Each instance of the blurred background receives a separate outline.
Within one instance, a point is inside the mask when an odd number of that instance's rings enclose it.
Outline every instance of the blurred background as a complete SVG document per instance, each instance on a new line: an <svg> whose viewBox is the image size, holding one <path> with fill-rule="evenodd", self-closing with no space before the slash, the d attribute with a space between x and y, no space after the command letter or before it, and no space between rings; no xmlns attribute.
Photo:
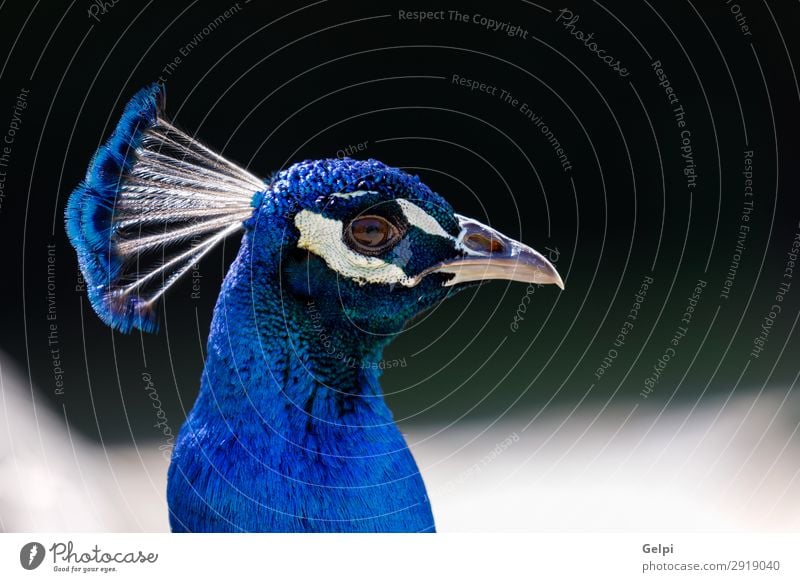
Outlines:
<svg viewBox="0 0 800 582"><path fill-rule="evenodd" d="M155 79L167 84L167 113L187 132L263 177L305 158L372 157L417 174L461 213L480 219L549 255L566 281L566 291L495 282L456 296L403 331L385 355L400 362L382 377L386 397L420 465L441 531L569 530L797 530L800 526L800 408L797 395L800 300L798 175L800 87L797 78L799 5L787 2L572 2L570 7L524 0L465 4L336 2L283 3L227 2L0 2L0 234L3 243L0 320L0 530L64 530L161 531L168 529L164 487L172 434L177 432L197 393L208 329L220 283L240 241L231 238L165 297L162 331L155 335L113 333L94 315L63 227L63 209L95 150L113 128L128 97Z"/></svg>

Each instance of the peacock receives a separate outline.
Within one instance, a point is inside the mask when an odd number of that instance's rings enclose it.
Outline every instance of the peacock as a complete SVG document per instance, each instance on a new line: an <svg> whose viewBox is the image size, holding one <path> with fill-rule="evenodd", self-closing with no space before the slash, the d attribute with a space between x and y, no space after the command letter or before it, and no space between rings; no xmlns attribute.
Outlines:
<svg viewBox="0 0 800 582"><path fill-rule="evenodd" d="M458 291L494 278L564 287L556 268L540 253L475 220L456 214L449 203L413 175L373 159L334 158L299 162L263 180L210 149L170 123L165 116L165 87L156 83L139 91L128 103L114 132L94 155L85 178L71 195L66 208L66 230L77 255L92 307L105 323L121 332L158 330L158 302L168 289L226 237L243 229L241 246L224 279L213 314L199 394L176 439L166 483L170 525L173 532L434 532L436 527L421 473L383 398L379 381L383 349L410 319Z"/></svg>

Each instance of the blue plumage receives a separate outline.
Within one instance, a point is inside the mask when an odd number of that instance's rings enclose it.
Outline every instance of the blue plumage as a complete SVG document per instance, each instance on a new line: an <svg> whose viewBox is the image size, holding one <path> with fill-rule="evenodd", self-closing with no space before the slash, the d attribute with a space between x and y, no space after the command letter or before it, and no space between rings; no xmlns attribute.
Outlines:
<svg viewBox="0 0 800 582"><path fill-rule="evenodd" d="M136 94L127 105L114 132L105 145L98 149L91 162L84 180L71 196L66 209L67 232L78 254L79 263L87 282L88 295L98 314L105 323L123 331L128 331L134 327L149 331L157 330L157 322L153 312L140 312L135 309L135 301L126 305L124 311L114 312L103 296L111 281L118 276L122 265L110 244L113 228L113 218L119 185L123 175L131 170L135 161L134 151L140 146L143 132L155 123L163 93L160 85L153 85Z"/></svg>
<svg viewBox="0 0 800 582"><path fill-rule="evenodd" d="M369 176L368 183L395 180L399 187L408 177L377 162L327 161L299 164L277 176L247 228L240 252L225 279L212 323L206 367L198 400L178 438L169 475L168 495L174 531L432 531L434 526L428 499L418 469L380 394L378 371L365 364L379 361L386 337L358 333L357 326L345 326L339 302L331 299L338 294L351 317L364 324L373 307L355 297L360 285L319 275L322 266L318 260L287 256L279 249L293 249L297 239L290 220L298 208L310 205L325 208L324 194L346 188L354 177ZM392 315L379 325L384 333L400 330L403 314ZM322 345L320 327L330 338L336 353L329 355Z"/></svg>
<svg viewBox="0 0 800 582"><path fill-rule="evenodd" d="M477 222L455 214L449 204L416 177L374 160L333 159L301 162L263 182L190 138L163 119L163 89L156 86L143 90L129 103L113 136L96 154L85 180L72 195L67 210L67 229L88 284L92 304L103 320L119 330L155 330L157 299L197 260L231 231L245 229L241 248L224 281L214 312L200 394L178 437L167 479L172 531L377 531L431 532L435 529L431 508L420 472L382 397L379 380L382 350L410 318L464 287L492 277L562 285L557 273L539 253Z"/></svg>

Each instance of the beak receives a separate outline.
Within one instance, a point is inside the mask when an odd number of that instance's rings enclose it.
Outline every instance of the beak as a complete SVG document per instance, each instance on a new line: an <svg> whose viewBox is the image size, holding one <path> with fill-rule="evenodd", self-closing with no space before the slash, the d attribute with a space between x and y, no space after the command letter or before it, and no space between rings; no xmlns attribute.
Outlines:
<svg viewBox="0 0 800 582"><path fill-rule="evenodd" d="M454 275L443 285L452 286L461 283L497 279L542 284L554 284L563 290L564 284L556 269L543 255L531 248L473 219L457 215L461 229L456 242L457 247L465 254L461 257L440 263L424 271L419 275L419 279L431 273L448 273Z"/></svg>

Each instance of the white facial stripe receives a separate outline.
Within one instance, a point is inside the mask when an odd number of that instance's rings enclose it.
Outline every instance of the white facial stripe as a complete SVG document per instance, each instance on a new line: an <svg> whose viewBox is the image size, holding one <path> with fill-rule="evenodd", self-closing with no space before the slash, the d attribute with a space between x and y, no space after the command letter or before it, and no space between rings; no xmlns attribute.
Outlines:
<svg viewBox="0 0 800 582"><path fill-rule="evenodd" d="M419 228L428 234L456 240L444 230L438 222L419 206L403 198L399 198L395 200L400 207L409 223ZM346 193L334 193L330 196L343 199L349 199L376 193L375 191L358 190Z"/></svg>
<svg viewBox="0 0 800 582"><path fill-rule="evenodd" d="M363 285L367 283L399 284L412 287L416 282L406 275L402 269L377 257L368 257L355 252L346 246L342 239L343 225L341 221L325 217L307 210L302 210L295 217L295 224L300 232L298 247L308 250L323 259L329 267L338 273Z"/></svg>
<svg viewBox="0 0 800 582"><path fill-rule="evenodd" d="M345 199L355 198L367 194L372 194L376 192L370 191L359 190L347 193L335 193L331 195L334 197Z"/></svg>
<svg viewBox="0 0 800 582"><path fill-rule="evenodd" d="M447 233L436 220L421 208L413 203L405 199L399 198L395 200L399 205L409 223L415 226L428 234L443 237L448 239L455 240L452 236Z"/></svg>
<svg viewBox="0 0 800 582"><path fill-rule="evenodd" d="M294 223L300 232L298 247L305 249L323 259L328 266L339 274L360 283L399 284L409 287L413 286L419 281L410 277L398 266L376 257L365 256L350 249L344 242L342 236L344 226L342 222L307 210L301 210L295 217ZM408 223L433 236L439 236L457 242L456 238L447 233L437 221L419 206L405 199L396 199ZM370 191L356 191L348 193L336 193L331 195L340 198L352 198L374 192Z"/></svg>

